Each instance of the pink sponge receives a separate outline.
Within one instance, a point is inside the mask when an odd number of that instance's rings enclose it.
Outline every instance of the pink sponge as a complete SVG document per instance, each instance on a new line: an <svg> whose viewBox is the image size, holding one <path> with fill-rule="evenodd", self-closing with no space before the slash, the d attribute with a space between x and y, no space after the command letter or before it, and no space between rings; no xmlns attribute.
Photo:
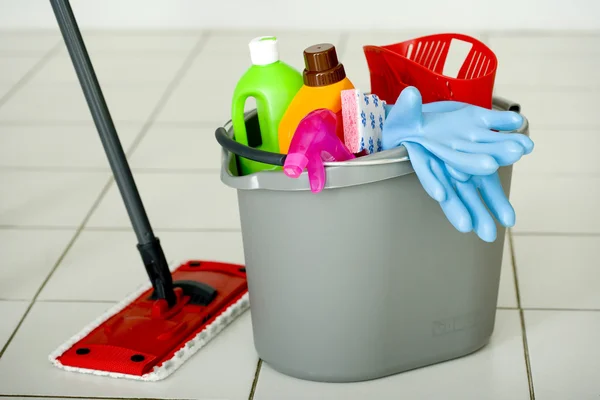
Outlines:
<svg viewBox="0 0 600 400"><path fill-rule="evenodd" d="M363 153L370 154L382 150L381 134L385 118L385 110L384 106L385 102L381 100L374 94L364 94L356 89L350 89L341 91L342 115L344 134L344 143L353 154Z"/></svg>
<svg viewBox="0 0 600 400"><path fill-rule="evenodd" d="M357 90L350 89L341 91L342 116L344 135L344 140L345 144L352 153L359 153L360 151L358 148L360 142L357 121L357 115L361 114L358 110L358 97L361 93Z"/></svg>

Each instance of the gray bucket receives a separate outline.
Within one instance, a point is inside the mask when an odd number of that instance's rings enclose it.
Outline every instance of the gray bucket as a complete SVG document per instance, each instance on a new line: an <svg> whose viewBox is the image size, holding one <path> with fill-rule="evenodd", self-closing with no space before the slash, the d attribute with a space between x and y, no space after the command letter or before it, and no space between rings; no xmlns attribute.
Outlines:
<svg viewBox="0 0 600 400"><path fill-rule="evenodd" d="M221 180L237 191L249 292L255 348L260 358L281 373L302 379L330 382L347 382L369 380L457 358L478 350L488 342L494 327L505 234L505 229L498 224L498 239L492 243L483 242L474 233L464 234L455 230L436 202L425 193L412 168L405 149L401 147L344 162L327 164L327 184L320 194L310 192L306 172L298 179L289 178L280 171L265 171L246 176L237 176L235 155L223 149ZM502 167L499 172L507 197L510 191L512 167ZM494 109L520 111L520 105L494 97ZM528 134L528 120L518 132ZM246 116L249 121L256 118L254 111ZM232 137L232 129L227 123L228 135Z"/></svg>

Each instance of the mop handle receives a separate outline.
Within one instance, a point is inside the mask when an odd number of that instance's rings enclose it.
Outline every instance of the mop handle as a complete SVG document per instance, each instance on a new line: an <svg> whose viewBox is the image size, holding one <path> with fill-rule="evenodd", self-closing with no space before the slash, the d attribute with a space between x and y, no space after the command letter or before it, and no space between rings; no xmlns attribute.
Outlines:
<svg viewBox="0 0 600 400"><path fill-rule="evenodd" d="M68 0L50 0L55 15L94 121L99 134L114 176L126 208L138 241L137 247L140 253L157 298L166 300L169 307L175 306L177 300L174 291L172 277L162 248L159 240L154 234L117 133L90 59L86 49L74 15Z"/></svg>
<svg viewBox="0 0 600 400"><path fill-rule="evenodd" d="M102 142L116 182L121 194L139 243L145 244L153 240L154 235L130 169L108 108L70 5L68 0L50 0L66 45L70 55L94 121Z"/></svg>

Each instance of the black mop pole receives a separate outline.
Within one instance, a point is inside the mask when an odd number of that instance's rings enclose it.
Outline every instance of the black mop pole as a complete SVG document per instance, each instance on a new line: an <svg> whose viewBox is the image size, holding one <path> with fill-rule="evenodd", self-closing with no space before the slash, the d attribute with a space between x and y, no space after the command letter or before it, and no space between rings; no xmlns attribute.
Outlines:
<svg viewBox="0 0 600 400"><path fill-rule="evenodd" d="M84 43L71 7L68 0L50 0L65 43L68 50L106 154L126 208L138 241L137 246L154 289L155 298L165 299L170 307L176 303L171 274L159 240L154 234L152 229L113 122Z"/></svg>

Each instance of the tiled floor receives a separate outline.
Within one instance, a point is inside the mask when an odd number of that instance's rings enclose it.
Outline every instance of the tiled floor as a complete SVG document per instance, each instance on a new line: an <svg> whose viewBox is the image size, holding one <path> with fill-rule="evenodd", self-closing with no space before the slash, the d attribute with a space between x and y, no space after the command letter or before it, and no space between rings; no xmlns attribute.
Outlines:
<svg viewBox="0 0 600 400"><path fill-rule="evenodd" d="M600 143L600 35L501 35L467 31L488 43L500 58L495 93L522 103L523 113L529 118L536 151L515 166L511 199L517 213L517 224L509 235L504 254L495 330L490 345L467 357L383 379L353 384L330 384L301 381L280 374L259 361L253 346L250 312L244 314L169 379L156 383L141 383L72 374L55 369L46 359L51 351L146 279L135 249L135 239L74 72L58 32L0 33L0 360L0 396L11 398L68 398L273 399L493 399L589 400L600 398L598 331L600 327L600 163L596 154ZM84 33L85 38L151 220L169 259L195 257L244 262L236 195L219 180L220 151L212 136L215 128L228 119L229 99L236 80L249 63L246 43L251 37L272 32ZM364 90L370 87L361 44L387 44L420 35L424 32L383 32L379 34L275 32L281 40L281 55L294 66L302 67L301 49L317 41L334 42L352 80Z"/></svg>

